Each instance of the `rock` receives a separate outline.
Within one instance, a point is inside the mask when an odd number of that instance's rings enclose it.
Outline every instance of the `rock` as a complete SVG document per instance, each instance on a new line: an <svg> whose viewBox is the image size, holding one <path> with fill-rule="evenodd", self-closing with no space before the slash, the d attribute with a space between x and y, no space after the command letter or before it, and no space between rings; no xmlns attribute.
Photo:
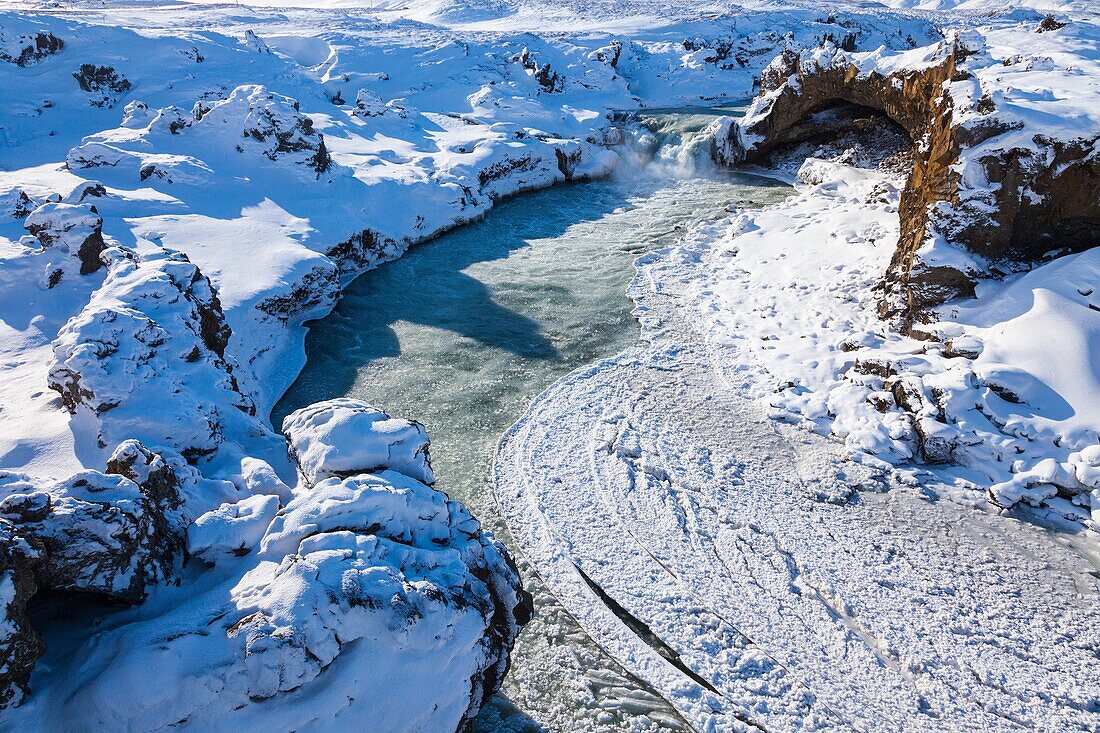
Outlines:
<svg viewBox="0 0 1100 733"><path fill-rule="evenodd" d="M53 345L54 359L47 383L60 394L66 407L75 414L85 410L98 427L100 443L105 447L134 437L155 449L168 448L191 460L213 453L223 444L225 435L250 436L269 442L277 440L256 416L254 401L242 392L234 375L235 365L225 350L231 334L212 284L183 254L162 249L140 256L114 247L103 254L110 264L106 279L87 306L61 329ZM165 399L171 399L172 410L164 409Z"/></svg>
<svg viewBox="0 0 1100 733"><path fill-rule="evenodd" d="M338 266L326 260L324 263L314 267L302 277L289 293L269 296L256 305L256 309L273 317L284 323L312 312L328 312L335 305L340 293L340 271Z"/></svg>
<svg viewBox="0 0 1100 733"><path fill-rule="evenodd" d="M925 318L929 308L954 297L974 295L974 279L985 262L1030 262L1041 258L1056 245L1073 251L1095 245L1100 227L1100 162L1092 152L1100 136L1100 129L1087 138L1068 131L1056 136L1048 129L1034 130L1025 146L1015 142L1025 122L999 110L988 94L975 99L975 72L993 64L982 39L957 36L917 52L850 53L828 41L816 49L784 52L765 69L758 98L740 123L727 123L716 130L714 152L720 162L756 161L776 149L815 133L806 120L825 106L847 103L879 111L904 128L915 143L913 167L900 199L901 240L885 276L881 314L908 324ZM978 258L937 253L946 245L960 245ZM990 84L999 83L991 71Z"/></svg>
<svg viewBox="0 0 1100 733"><path fill-rule="evenodd" d="M290 487L280 479L274 470L267 462L251 457L247 457L242 460L241 467L242 471L241 482L245 491L252 495L273 495L278 497L283 504L288 503L293 497L293 493Z"/></svg>
<svg viewBox="0 0 1100 733"><path fill-rule="evenodd" d="M18 474L8 474L0 478L0 516L42 547L41 559L35 570L38 587L51 590L89 592L114 600L135 603L142 601L150 584L175 578L177 563L182 559L183 529L171 519L180 502L178 495L157 497L125 477L88 470L43 489L37 489L29 477Z"/></svg>
<svg viewBox="0 0 1100 733"><path fill-rule="evenodd" d="M917 436L922 458L928 464L944 464L952 462L955 452L959 445L959 432L957 428L927 416L922 416L915 420L914 426Z"/></svg>
<svg viewBox="0 0 1100 733"><path fill-rule="evenodd" d="M311 485L333 476L346 476L378 470L390 469L428 484L434 483L435 478L430 465L429 442L424 426L414 421L391 418L388 414L361 401L349 398L340 398L312 404L292 413L284 419L282 428L290 444L290 450L306 482Z"/></svg>
<svg viewBox="0 0 1100 733"><path fill-rule="evenodd" d="M97 198L107 196L107 190L101 182L94 180L87 180L77 184L63 200L65 203L74 204L82 203L87 198L92 197Z"/></svg>
<svg viewBox="0 0 1100 733"><path fill-rule="evenodd" d="M57 53L64 48L64 42L49 31L39 31L33 35L23 34L10 36L0 29L0 61L11 63L21 67L26 67L49 56Z"/></svg>
<svg viewBox="0 0 1100 733"><path fill-rule="evenodd" d="M533 57L526 46L514 59L530 72L540 88L540 92L551 93L561 93L564 89L564 78L551 68L550 63L539 64Z"/></svg>
<svg viewBox="0 0 1100 733"><path fill-rule="evenodd" d="M90 100L91 105L97 107L112 107L117 102L119 97L127 92L132 88L132 84L112 67L90 64L81 64L79 71L72 74L83 91L93 95Z"/></svg>
<svg viewBox="0 0 1100 733"><path fill-rule="evenodd" d="M285 159L303 165L319 175L330 168L331 160L321 134L314 129L312 120L300 113L297 101L268 91L265 87L257 85L243 85L234 89L226 99L215 102L200 113L195 111L197 132L225 128L236 132L241 140L237 145L242 152L253 148L272 161Z"/></svg>
<svg viewBox="0 0 1100 733"><path fill-rule="evenodd" d="M481 659L470 680L472 697L463 717L464 725L472 721L484 703L500 686L516 636L531 614L530 597L519 586L518 572L501 544L481 533L479 524L460 503L447 500L444 494L402 474L387 470L379 474L327 479L288 505L275 519L261 545L262 554L300 557L305 562L282 565L297 587L305 578L343 578L339 587L328 590L329 600L351 609L345 616L336 616L337 628L304 629L302 634L272 633L296 622L265 607L264 597L279 598L276 586L259 590L259 616L250 615L249 646L263 640L267 659L256 659L250 670L253 683L249 695L264 697L316 675L356 635L354 629L371 629L381 621L417 645L469 612L481 617L485 635L476 652ZM380 617L367 624L363 614Z"/></svg>
<svg viewBox="0 0 1100 733"><path fill-rule="evenodd" d="M362 117L380 117L386 114L389 109L383 101L376 95L368 89L360 89L357 93L355 101L355 106L353 110L354 115Z"/></svg>
<svg viewBox="0 0 1100 733"><path fill-rule="evenodd" d="M60 247L78 259L80 263L79 271L82 276L97 272L102 266L101 256L106 247L102 234L103 220L94 206L85 204L48 202L38 207L25 218L24 226L45 248Z"/></svg>
<svg viewBox="0 0 1100 733"><path fill-rule="evenodd" d="M14 187L0 193L0 216L7 216L17 219L23 219L39 206L22 188Z"/></svg>
<svg viewBox="0 0 1100 733"><path fill-rule="evenodd" d="M41 545L10 521L0 518L0 709L20 703L26 694L29 677L38 659L46 649L31 625L26 612L27 603L37 591L35 571L42 553Z"/></svg>
<svg viewBox="0 0 1100 733"><path fill-rule="evenodd" d="M219 508L201 515L187 530L187 547L190 554L212 564L216 564L219 556L233 555L238 556L246 554L258 545L271 521L279 510L280 502L278 495L255 495L234 503L222 504Z"/></svg>
<svg viewBox="0 0 1100 733"><path fill-rule="evenodd" d="M273 498L254 497L244 511L223 507L198 523L192 543L231 550L216 556L222 583L201 588L162 616L152 615L98 631L74 653L83 674L60 677L51 691L60 715L69 720L88 709L138 730L160 730L187 720L189 725L214 728L238 727L258 701L287 728L307 729L321 711L327 724L357 724L379 710L375 690L382 685L402 696L399 704L387 699L386 709L397 707L421 730L467 730L484 703L500 686L514 641L531 614L531 599L523 590L513 561L462 505L417 480L388 469L379 473L326 479L293 500L275 515L255 552L238 556L232 550L250 546ZM145 690L138 707L119 692L138 670ZM332 708L302 703L319 695L340 699ZM180 679L187 680L188 695L179 694Z"/></svg>

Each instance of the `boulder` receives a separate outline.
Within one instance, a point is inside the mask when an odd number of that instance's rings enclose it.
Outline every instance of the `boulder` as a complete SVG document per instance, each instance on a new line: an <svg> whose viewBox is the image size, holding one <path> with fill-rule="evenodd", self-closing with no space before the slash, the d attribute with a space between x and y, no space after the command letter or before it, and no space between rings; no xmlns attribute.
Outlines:
<svg viewBox="0 0 1100 733"><path fill-rule="evenodd" d="M47 202L34 209L24 220L24 227L45 248L58 247L75 257L80 263L79 271L81 275L93 274L102 267L101 255L106 247L102 234L103 219L93 205L78 203Z"/></svg>
<svg viewBox="0 0 1100 733"><path fill-rule="evenodd" d="M60 51L64 48L64 42L50 31L39 31L32 34L9 34L0 29L0 61L11 63L21 67L26 67Z"/></svg>
<svg viewBox="0 0 1100 733"><path fill-rule="evenodd" d="M334 476L340 477L384 469L390 469L430 485L435 481L430 462L428 435L419 422L394 418L384 412L361 401L349 398L339 398L313 404L292 413L284 419L282 427L290 445L290 450L306 482L311 485Z"/></svg>
<svg viewBox="0 0 1100 733"><path fill-rule="evenodd" d="M331 160L322 135L314 129L312 120L301 113L297 101L288 97L270 92L265 87L257 85L243 85L234 89L226 99L204 106L201 112L195 111L197 131L229 130L238 140L236 147L241 152L255 150L273 162L284 159L302 165L319 175L330 169Z"/></svg>
<svg viewBox="0 0 1100 733"><path fill-rule="evenodd" d="M6 474L0 478L0 517L43 548L35 571L38 587L51 590L88 592L126 603L141 602L151 584L175 578L177 564L182 560L183 529L174 518L180 503L179 496L171 492L157 496L125 477L88 470L40 489L31 478L20 474Z"/></svg>
<svg viewBox="0 0 1100 733"><path fill-rule="evenodd" d="M213 453L224 443L225 435L252 435L270 442L276 439L257 417L254 402L240 390L234 373L235 363L225 351L230 335L217 295L208 279L182 254L162 249L140 255L114 247L103 254L110 265L106 279L87 306L61 329L53 344L54 360L47 380L72 413L87 411L97 426L102 447L137 438L154 449L168 448L191 460ZM171 399L172 410L164 409L165 399Z"/></svg>
<svg viewBox="0 0 1100 733"><path fill-rule="evenodd" d="M132 88L132 84L113 67L84 63L73 75L82 90L90 95L89 103L96 107L113 107L120 97Z"/></svg>

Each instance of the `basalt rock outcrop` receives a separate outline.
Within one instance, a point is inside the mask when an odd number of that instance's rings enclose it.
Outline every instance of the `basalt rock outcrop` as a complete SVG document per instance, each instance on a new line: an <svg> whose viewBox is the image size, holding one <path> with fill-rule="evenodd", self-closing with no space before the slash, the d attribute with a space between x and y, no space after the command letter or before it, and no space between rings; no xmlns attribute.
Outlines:
<svg viewBox="0 0 1100 733"><path fill-rule="evenodd" d="M98 271L102 266L101 255L106 247L102 234L103 221L94 205L56 202L51 201L43 204L32 211L24 221L24 228L36 238L43 248L59 248L79 260L79 273L83 276ZM63 276L65 267L59 265L50 275L50 287L55 286Z"/></svg>
<svg viewBox="0 0 1100 733"><path fill-rule="evenodd" d="M849 52L828 41L815 50L783 52L762 73L760 94L741 123L727 123L716 130L715 157L728 164L756 161L781 147L796 144L824 131L815 126L814 115L839 104L856 105L883 113L907 131L913 142L913 166L900 202L901 235L883 283L881 315L908 323L921 319L928 309L954 297L973 295L975 277L1011 270L1058 252L1081 250L1100 244L1100 163L1095 151L1100 129L1086 122L1053 127L1025 107L1003 101L1011 89L1001 78L1019 64L1044 65L1057 72L1051 59L991 58L980 35L954 36L940 43L906 52Z"/></svg>
<svg viewBox="0 0 1100 733"><path fill-rule="evenodd" d="M35 569L42 555L41 545L15 524L0 517L0 709L20 702L26 693L28 680L38 659L44 651L44 645L30 623L27 613L27 604L37 591Z"/></svg>

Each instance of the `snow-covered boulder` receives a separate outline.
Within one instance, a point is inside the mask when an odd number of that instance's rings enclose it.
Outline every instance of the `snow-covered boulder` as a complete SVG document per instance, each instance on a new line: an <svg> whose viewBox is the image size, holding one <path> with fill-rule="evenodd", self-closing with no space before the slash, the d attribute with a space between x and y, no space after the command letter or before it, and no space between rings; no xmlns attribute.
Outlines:
<svg viewBox="0 0 1100 733"><path fill-rule="evenodd" d="M242 153L253 150L273 161L285 160L305 166L319 175L330 169L331 160L322 135L314 129L312 120L301 113L297 100L271 92L261 85L243 85L234 89L226 99L209 104L197 105L194 114L197 119L195 129L197 134L229 133L230 139L235 138L235 148Z"/></svg>
<svg viewBox="0 0 1100 733"><path fill-rule="evenodd" d="M360 89L357 93L353 113L354 115L362 117L379 117L383 116L390 111L382 99L368 89Z"/></svg>
<svg viewBox="0 0 1100 733"><path fill-rule="evenodd" d="M200 517L189 534L190 545L218 565L209 571L224 580L204 586L166 590L175 603L159 602L167 611L95 632L72 656L74 667L51 671L50 683L38 692L53 724L73 731L124 728L136 731L160 730L185 720L196 728L262 730L265 720L281 729L361 725L367 719L372 731L464 731L502 681L517 634L531 615L531 602L505 549L459 504L424 483L388 469L379 473L325 479L270 517L276 498L258 496ZM138 697L120 694L138 675L145 693ZM258 543L259 552L243 552Z"/></svg>
<svg viewBox="0 0 1100 733"><path fill-rule="evenodd" d="M344 476L385 469L391 469L427 484L433 484L435 479L430 462L428 435L419 422L394 418L384 412L361 401L349 398L340 398L312 404L291 414L284 419L282 428L290 444L290 448L304 478L311 485L333 476Z"/></svg>
<svg viewBox="0 0 1100 733"><path fill-rule="evenodd" d="M21 67L30 65L46 57L59 52L64 48L64 42L50 31L38 31L32 35L15 33L0 28L0 61L11 63Z"/></svg>
<svg viewBox="0 0 1100 733"><path fill-rule="evenodd" d="M235 88L224 98L200 98L189 112L171 105L155 109L138 100L128 103L119 128L90 135L69 151L66 160L69 169L76 170L105 167L125 170L143 181L153 178L170 183L202 184L228 159L223 156L250 155L278 162L286 162L316 178L330 170L332 163L322 135L314 129L312 120L300 112L297 100L271 92L261 85L244 85ZM193 155L197 142L217 155L200 160Z"/></svg>
<svg viewBox="0 0 1100 733"><path fill-rule="evenodd" d="M73 413L87 412L97 426L101 445L114 445L133 437L154 448L168 447L191 460L215 452L228 434L276 440L257 418L253 400L240 391L226 347L231 334L210 281L182 254L161 249L142 256L114 247L103 254L110 264L106 279L87 306L61 329L53 345L55 361L49 372L49 386L60 394L65 405Z"/></svg>
<svg viewBox="0 0 1100 733"><path fill-rule="evenodd" d="M112 67L85 63L73 75L82 91L89 94L89 103L96 107L113 107L120 97L130 91L132 87L132 83Z"/></svg>
<svg viewBox="0 0 1100 733"><path fill-rule="evenodd" d="M24 226L39 242L45 248L58 247L79 260L79 273L85 275L95 272L102 266L101 256L105 248L102 232L103 221L94 205L75 203L47 202L38 207L24 219ZM56 276L50 276L50 286L56 285L65 269L61 268Z"/></svg>
<svg viewBox="0 0 1100 733"><path fill-rule="evenodd" d="M219 556L246 554L258 545L271 521L279 510L280 501L278 496L257 494L235 503L227 503L199 517L187 530L187 547L190 554L212 564L216 563Z"/></svg>
<svg viewBox="0 0 1100 733"><path fill-rule="evenodd" d="M39 206L24 189L17 187L12 187L0 192L0 217L8 217L18 219L23 219Z"/></svg>
<svg viewBox="0 0 1100 733"><path fill-rule="evenodd" d="M39 489L29 476L8 473L0 478L0 517L16 526L20 532L38 541L43 549L41 561L36 568L38 586L52 590L91 592L116 600L133 603L143 600L150 584L174 577L176 563L182 559L183 539L182 529L172 518L181 501L177 495L152 496L147 490L126 478L90 470L81 472L51 486Z"/></svg>

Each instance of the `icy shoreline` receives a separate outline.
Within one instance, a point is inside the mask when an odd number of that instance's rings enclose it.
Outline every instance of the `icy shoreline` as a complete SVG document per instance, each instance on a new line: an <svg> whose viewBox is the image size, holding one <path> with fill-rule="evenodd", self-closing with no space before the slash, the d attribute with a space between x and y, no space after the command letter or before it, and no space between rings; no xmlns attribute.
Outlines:
<svg viewBox="0 0 1100 733"><path fill-rule="evenodd" d="M1097 648L1096 567L1054 537L1026 523L991 513L977 497L928 478L912 484L892 482L888 474L851 462L842 444L774 420L766 397L775 364L754 356L752 325L712 327L715 257L765 259L774 252L729 249L725 223L694 231L680 246L641 258L632 290L646 345L576 371L547 389L501 440L494 468L495 487L517 547L596 642L665 697L697 728L917 730L933 725L971 730L1014 730L1018 725L1054 730L1089 730L1097 724L1088 650ZM819 185L871 189L884 176L818 165ZM769 316L786 320L786 333L798 340L797 317L812 319L817 302L802 294ZM759 221L813 208L814 189L805 185L793 200L741 218ZM767 307L766 280L741 282L743 303ZM860 194L839 198L858 219ZM737 315L760 318L745 304Z"/></svg>

